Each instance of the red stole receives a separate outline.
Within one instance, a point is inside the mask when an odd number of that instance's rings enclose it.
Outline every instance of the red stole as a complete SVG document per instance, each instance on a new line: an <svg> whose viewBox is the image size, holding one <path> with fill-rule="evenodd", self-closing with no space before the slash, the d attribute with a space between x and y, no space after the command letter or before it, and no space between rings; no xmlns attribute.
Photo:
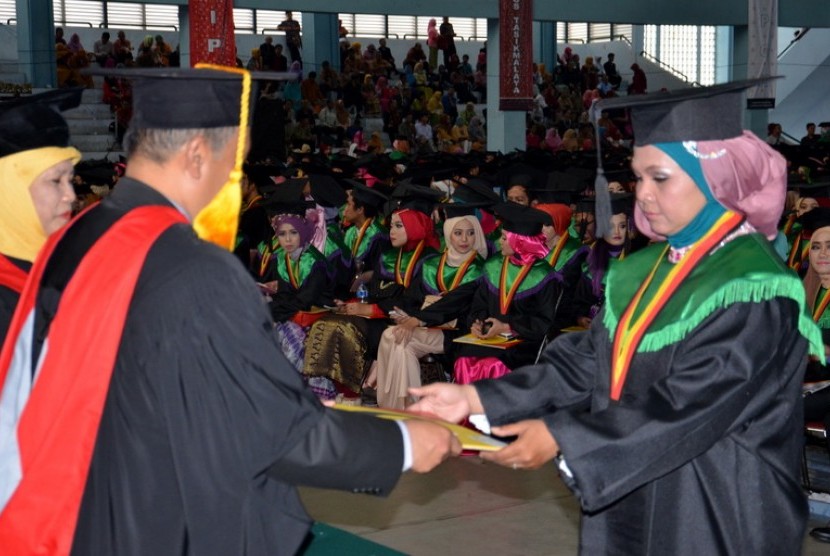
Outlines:
<svg viewBox="0 0 830 556"><path fill-rule="evenodd" d="M6 257L0 254L0 286L4 286L19 294L22 292L27 278L27 273L15 265Z"/></svg>
<svg viewBox="0 0 830 556"><path fill-rule="evenodd" d="M17 436L23 477L0 515L0 546L5 554L36 554L67 555L70 551L98 429L128 310L138 278L148 252L158 237L173 224L186 222L183 215L170 207L146 206L132 210L115 223L87 252L67 286L50 329L47 353L17 426ZM56 246L71 225L50 237L36 261L13 318L0 358L0 384L4 384L23 325L32 312L45 268ZM95 350L84 344L95 341Z"/></svg>

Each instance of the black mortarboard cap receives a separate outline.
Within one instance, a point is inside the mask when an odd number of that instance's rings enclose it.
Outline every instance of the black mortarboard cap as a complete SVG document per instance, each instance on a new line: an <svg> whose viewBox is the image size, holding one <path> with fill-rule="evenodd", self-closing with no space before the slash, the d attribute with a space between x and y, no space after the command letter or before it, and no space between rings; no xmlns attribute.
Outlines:
<svg viewBox="0 0 830 556"><path fill-rule="evenodd" d="M305 217L307 209L312 207L313 202L301 200L297 200L292 202L288 201L282 202L271 199L266 201L262 204L269 216L284 215L294 215L302 217Z"/></svg>
<svg viewBox="0 0 830 556"><path fill-rule="evenodd" d="M482 163L482 156L478 153L472 150L470 153L461 156L457 158L457 173L462 174L466 174L474 168L480 167Z"/></svg>
<svg viewBox="0 0 830 556"><path fill-rule="evenodd" d="M633 95L600 100L595 104L594 111L597 115L603 110L618 108L629 108L634 136L635 145L645 145L670 142L720 140L741 136L743 129L743 94L747 89L775 78L767 77L732 82L706 87L701 87L669 92L659 92L646 95Z"/></svg>
<svg viewBox="0 0 830 556"><path fill-rule="evenodd" d="M454 202L450 203L442 203L440 204L447 218L476 215L476 210L485 209L492 209L493 203L487 202L461 203Z"/></svg>
<svg viewBox="0 0 830 556"><path fill-rule="evenodd" d="M266 197L262 205L270 215L287 214L292 214L304 216L306 209L311 207L315 203L305 200L303 193L303 189L306 182L306 179L290 179L276 185L271 194Z"/></svg>
<svg viewBox="0 0 830 556"><path fill-rule="evenodd" d="M609 182L614 181L618 181L624 186L635 180L633 172L628 167L612 170L607 170L605 174Z"/></svg>
<svg viewBox="0 0 830 556"><path fill-rule="evenodd" d="M101 185L112 186L113 182L113 178L116 174L114 167L112 162L106 160L101 162L95 161L83 161L74 167L75 175L80 177L86 185Z"/></svg>
<svg viewBox="0 0 830 556"><path fill-rule="evenodd" d="M415 184L427 187L429 187L432 181L433 175L433 171L428 167L417 166L410 164L405 172L401 176L403 179Z"/></svg>
<svg viewBox="0 0 830 556"><path fill-rule="evenodd" d="M0 103L0 158L16 153L44 147L68 147L70 135L68 125L60 112L79 106L83 88L73 88L50 91Z"/></svg>
<svg viewBox="0 0 830 556"><path fill-rule="evenodd" d="M513 162L505 167L496 174L496 182L506 191L510 186L517 185L521 185L529 189L536 187L543 187L547 179L547 171L543 168L531 166L524 162Z"/></svg>
<svg viewBox="0 0 830 556"><path fill-rule="evenodd" d="M573 203L579 198L580 194L590 187L593 181L594 175L593 171L580 168L572 168L567 171L554 171L549 174L547 183L545 187L534 189L534 197L540 202L569 204Z"/></svg>
<svg viewBox="0 0 830 556"><path fill-rule="evenodd" d="M542 233L542 225L553 225L552 219L548 213L537 209L508 201L495 206L494 211L502 223L502 228L508 231L527 236L534 236Z"/></svg>
<svg viewBox="0 0 830 556"><path fill-rule="evenodd" d="M429 186L433 180L440 181L449 179L458 174L457 167L441 163L432 164L428 163L414 163L409 165L401 177L409 179L414 183L425 186Z"/></svg>
<svg viewBox="0 0 830 556"><path fill-rule="evenodd" d="M281 174L281 169L274 165L244 165L244 171L247 176L249 181L255 185L260 194L266 195L275 185L273 178Z"/></svg>
<svg viewBox="0 0 830 556"><path fill-rule="evenodd" d="M398 184L392 193L392 199L398 201L398 208L406 208L419 211L425 214L430 215L433 209L444 195L439 191L404 180Z"/></svg>
<svg viewBox="0 0 830 556"><path fill-rule="evenodd" d="M355 172L355 163L356 159L347 155L338 154L332 156L328 162L332 172L345 177L352 177Z"/></svg>
<svg viewBox="0 0 830 556"><path fill-rule="evenodd" d="M830 197L830 179L824 179L813 181L809 183L801 182L796 184L788 183L788 188L797 188L799 191L802 197Z"/></svg>
<svg viewBox="0 0 830 556"><path fill-rule="evenodd" d="M577 200L576 205L574 212L575 214L580 213L594 213L595 209L595 197L582 196Z"/></svg>
<svg viewBox="0 0 830 556"><path fill-rule="evenodd" d="M389 197L376 189L370 188L363 184L354 180L344 180L345 184L351 187L352 196L359 205L364 206L368 205L380 211L385 203L389 200Z"/></svg>
<svg viewBox="0 0 830 556"><path fill-rule="evenodd" d="M611 194L611 215L624 213L630 216L633 215L634 201L634 195L630 193L621 193L617 194Z"/></svg>
<svg viewBox="0 0 830 556"><path fill-rule="evenodd" d="M372 176L382 181L386 180L396 175L395 165L397 164L386 155L369 154L356 160L355 165L360 168L364 168Z"/></svg>
<svg viewBox="0 0 830 556"><path fill-rule="evenodd" d="M202 129L240 126L240 105L243 79L240 73L203 68L120 68L114 69L102 68L87 70L87 74L118 77L132 80L133 111L130 127L138 129ZM296 74L271 72L250 72L253 80L296 80ZM251 107L256 103L250 102Z"/></svg>
<svg viewBox="0 0 830 556"><path fill-rule="evenodd" d="M317 204L326 207L339 207L346 203L347 197L345 192L339 182L331 176L322 174L310 174L309 178L311 190L311 194Z"/></svg>
<svg viewBox="0 0 830 556"><path fill-rule="evenodd" d="M812 233L821 228L830 226L830 208L822 207L817 207L802 215L799 219L799 221L802 225L803 230L809 233Z"/></svg>
<svg viewBox="0 0 830 556"><path fill-rule="evenodd" d="M534 186L534 181L533 177L528 174L520 173L511 176L508 180L505 185L506 187L510 187L518 185L530 189Z"/></svg>
<svg viewBox="0 0 830 556"><path fill-rule="evenodd" d="M487 181L480 178L472 178L463 183L458 183L453 192L453 199L458 202L471 203L485 202L491 204L495 204L501 201L500 196L494 192L491 184Z"/></svg>
<svg viewBox="0 0 830 556"><path fill-rule="evenodd" d="M319 174L330 174L330 168L326 159L316 155L308 161L304 160L300 162L298 166L304 175Z"/></svg>
<svg viewBox="0 0 830 556"><path fill-rule="evenodd" d="M266 196L266 200L270 201L283 203L288 202L292 203L297 200L304 200L303 190L306 183L306 179L300 178L292 178L278 184L275 184L269 195Z"/></svg>

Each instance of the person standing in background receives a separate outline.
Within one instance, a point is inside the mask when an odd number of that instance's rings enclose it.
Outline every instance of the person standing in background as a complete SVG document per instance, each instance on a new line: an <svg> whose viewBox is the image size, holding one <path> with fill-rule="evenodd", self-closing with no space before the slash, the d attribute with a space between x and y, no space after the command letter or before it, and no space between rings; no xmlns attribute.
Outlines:
<svg viewBox="0 0 830 556"><path fill-rule="evenodd" d="M293 19L293 11L286 11L286 19L278 25L278 30L285 32L286 42L292 62L298 62L302 65L300 50L302 47L301 28L300 23Z"/></svg>
<svg viewBox="0 0 830 556"><path fill-rule="evenodd" d="M429 54L428 63L429 61L430 71L434 72L437 71L437 56L440 45L440 37L435 18L431 18L428 23L427 34L427 43Z"/></svg>
<svg viewBox="0 0 830 556"><path fill-rule="evenodd" d="M259 52L261 60L262 70L275 70L276 54L275 47L273 44L273 38L270 36L266 36L263 43L259 47Z"/></svg>
<svg viewBox="0 0 830 556"><path fill-rule="evenodd" d="M440 40L439 48L441 48L443 53L443 64L445 67L449 66L451 56L457 54L454 39L456 35L454 31L453 25L449 22L449 18L445 16L442 23L439 28Z"/></svg>

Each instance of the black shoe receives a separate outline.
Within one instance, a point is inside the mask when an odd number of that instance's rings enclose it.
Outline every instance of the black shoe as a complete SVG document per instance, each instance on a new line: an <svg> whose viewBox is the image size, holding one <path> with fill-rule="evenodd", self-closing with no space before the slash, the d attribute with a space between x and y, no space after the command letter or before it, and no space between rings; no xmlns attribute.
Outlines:
<svg viewBox="0 0 830 556"><path fill-rule="evenodd" d="M818 541L826 543L830 543L830 526L825 526L812 529L809 533L809 535Z"/></svg>
<svg viewBox="0 0 830 556"><path fill-rule="evenodd" d="M361 402L363 406L373 407L377 407L377 395L376 390L368 387L364 387L361 392L360 396Z"/></svg>

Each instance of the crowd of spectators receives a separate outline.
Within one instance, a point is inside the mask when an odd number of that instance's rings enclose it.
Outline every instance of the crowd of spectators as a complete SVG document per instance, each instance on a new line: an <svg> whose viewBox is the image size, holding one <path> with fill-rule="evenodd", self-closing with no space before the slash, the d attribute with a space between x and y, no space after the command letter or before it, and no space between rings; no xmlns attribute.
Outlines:
<svg viewBox="0 0 830 556"><path fill-rule="evenodd" d="M274 45L270 35L252 53L247 68L298 72L300 86L290 84L266 89L267 95L285 100L286 149L342 148L362 151L404 142L416 153L446 152L461 153L486 150L486 111L478 107L487 100L486 46L481 48L475 61L467 54L459 55L455 46L455 31L446 16L440 26L435 19L429 19L425 43L413 43L402 60L396 60L383 38L368 44L348 39L348 30L340 22L339 61L323 61L319 71L304 73L300 66L290 67L280 45ZM603 64L600 57L587 56L584 61L570 48L565 48L554 67L549 69L543 64L533 64L534 100L527 116L527 147L552 151L592 150L596 135L587 111L595 100L621 94L647 94L647 75L636 63L631 66L632 76L625 82L617 68L613 52ZM618 142L628 135L625 120L605 114L600 121L601 135L612 142ZM381 118L382 132L363 133L367 118Z"/></svg>
<svg viewBox="0 0 830 556"><path fill-rule="evenodd" d="M58 87L69 87L82 86L92 89L94 81L88 76L83 74L83 70L93 64L102 67L179 67L179 47L173 48L167 43L162 35L145 35L136 48L132 44L123 31L118 31L116 40L111 41L111 34L107 31L102 32L100 39L94 42L92 50L85 49L77 32L66 41L63 28L57 27L55 31L55 40Z"/></svg>
<svg viewBox="0 0 830 556"><path fill-rule="evenodd" d="M440 24L434 18L428 21L425 43L414 41L402 60L396 60L384 37L367 44L349 37L351 32L339 21L339 60L321 62L319 71L305 71L302 64L302 29L289 10L278 28L284 32L287 48L267 35L245 63L238 59L238 65L254 71L294 72L299 77L295 82L270 83L261 89L262 97L283 100L286 153L276 153L277 159L292 151L346 151L359 154L402 149L407 153L422 154L441 152L456 154L487 151L486 124L487 75L486 44L473 61L468 54L458 55L453 26L446 16ZM598 137L612 148L624 148L632 133L625 113L602 113L596 124L590 120L589 109L596 100L623 94L648 94L647 75L636 62L630 66L631 73L624 77L617 67L615 54L581 57L566 46L551 69L542 64L532 64L533 102L526 119L526 147L554 153L593 150ZM84 49L77 34L65 41L63 29L57 27L55 35L60 86L92 86L92 81L80 71L89 65L155 67L178 66L178 46L174 51L161 35L145 35L136 48L121 30L113 42L109 32L103 32L91 51ZM130 117L128 84L109 78L104 85L106 102L110 103L118 119L117 129L125 130ZM770 123L766 142L785 151L799 143L783 134L780 124ZM814 124L808 124L804 142L816 145L820 136ZM797 164L811 158L787 153Z"/></svg>

